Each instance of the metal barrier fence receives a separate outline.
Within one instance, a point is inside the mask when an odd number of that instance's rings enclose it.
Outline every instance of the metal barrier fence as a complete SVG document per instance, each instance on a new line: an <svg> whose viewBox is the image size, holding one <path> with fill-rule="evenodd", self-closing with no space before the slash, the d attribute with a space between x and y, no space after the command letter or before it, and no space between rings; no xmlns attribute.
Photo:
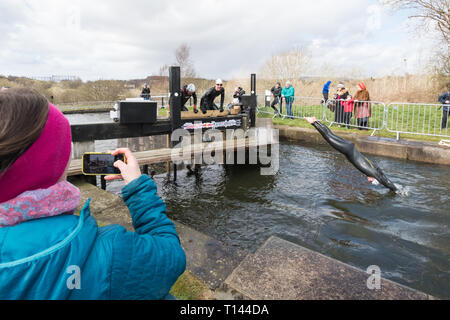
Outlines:
<svg viewBox="0 0 450 320"><path fill-rule="evenodd" d="M325 120L325 110L323 102L323 99L311 97L295 97L292 106L290 114L285 102L284 99L282 101L278 100L274 106L276 110L271 107L272 106L267 107L264 100L264 107L258 107L257 112L266 114L273 115L273 117L278 117L296 119L303 119L307 117L315 117L319 120ZM262 98L267 99L263 96L258 96L258 104L259 106ZM272 105L273 99L270 101L270 105Z"/></svg>
<svg viewBox="0 0 450 320"><path fill-rule="evenodd" d="M383 102L373 101L355 101L352 106L347 100L339 100L331 99L324 104L323 99L308 97L295 97L292 109L292 117L288 116L284 100L281 115L284 118L303 119L306 117L316 117L318 120L327 121L331 127L334 124L362 129L373 130L372 135L377 131L385 129L390 132L397 133L397 140L401 134L423 135L441 137L450 137L450 105L445 110L441 104L399 103L392 103L386 106ZM279 114L269 106L267 106L267 97L263 96L258 97L258 104L257 113L275 117ZM280 106L279 102L276 106L279 111ZM270 104L274 101L272 97Z"/></svg>
<svg viewBox="0 0 450 320"><path fill-rule="evenodd" d="M327 106L325 112L325 120L330 123L330 127L334 124L346 126L347 128L354 127L364 130L373 130L372 135L378 130L382 130L384 125L385 105L384 103L375 101L363 101L341 100L331 99L327 101Z"/></svg>
<svg viewBox="0 0 450 320"><path fill-rule="evenodd" d="M443 106L440 104L429 104L407 103L391 103L386 108L385 114L386 128L388 131L397 133L397 138L400 133L445 137L450 137L450 132L448 128L449 123L446 121L448 117L449 111L444 112Z"/></svg>

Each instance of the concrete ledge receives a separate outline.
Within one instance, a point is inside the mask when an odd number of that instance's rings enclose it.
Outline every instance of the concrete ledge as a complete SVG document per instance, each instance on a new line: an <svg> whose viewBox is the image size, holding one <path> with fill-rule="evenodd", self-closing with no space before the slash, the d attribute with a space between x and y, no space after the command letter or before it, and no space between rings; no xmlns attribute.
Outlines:
<svg viewBox="0 0 450 320"><path fill-rule="evenodd" d="M193 274L204 281L213 290L220 288L226 279L241 262L247 254L240 250L227 246L220 242L206 235L196 231L180 223L175 222L176 228L181 240L181 243L185 251L187 260L187 269Z"/></svg>
<svg viewBox="0 0 450 320"><path fill-rule="evenodd" d="M450 165L450 147L441 146L436 143L425 142L410 140L401 140L397 141L394 139L378 137L363 136L353 133L343 133L339 132L338 135L345 139L353 142L360 152L368 154L390 157L400 159L445 165ZM276 125L275 128L279 130L280 135L280 139L295 141L324 144L328 144L315 129L304 128Z"/></svg>
<svg viewBox="0 0 450 320"><path fill-rule="evenodd" d="M271 237L266 242L255 254L247 256L239 266L228 278L225 283L230 287L242 293L246 298L254 300L386 300L418 300L431 299L429 295L414 290L382 278L380 290L369 290L367 287L368 273L338 261L276 237Z"/></svg>

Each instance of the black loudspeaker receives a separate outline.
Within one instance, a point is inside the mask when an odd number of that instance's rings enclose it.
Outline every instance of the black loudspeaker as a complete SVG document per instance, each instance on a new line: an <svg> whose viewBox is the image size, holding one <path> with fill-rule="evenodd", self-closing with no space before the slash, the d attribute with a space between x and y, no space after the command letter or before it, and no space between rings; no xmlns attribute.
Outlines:
<svg viewBox="0 0 450 320"><path fill-rule="evenodd" d="M243 106L243 109L247 109L251 107L249 106L255 105L256 107L256 99L257 99L256 95L254 96L247 94L246 94L241 97L241 102Z"/></svg>
<svg viewBox="0 0 450 320"><path fill-rule="evenodd" d="M120 101L119 104L119 124L151 124L157 122L157 102L149 101L138 102L132 101Z"/></svg>

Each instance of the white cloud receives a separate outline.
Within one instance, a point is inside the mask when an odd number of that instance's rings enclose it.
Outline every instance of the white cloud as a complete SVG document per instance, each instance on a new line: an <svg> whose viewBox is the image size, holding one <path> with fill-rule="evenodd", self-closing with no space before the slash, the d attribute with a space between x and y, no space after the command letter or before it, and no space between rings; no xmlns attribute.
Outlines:
<svg viewBox="0 0 450 320"><path fill-rule="evenodd" d="M132 1L115 0L105 1L2 0L0 4L0 74L8 74L32 76L58 74L80 75L83 79L112 78L126 79L144 77L157 71L161 65L173 63L175 47L186 41L192 48L192 57L198 74L210 78L220 77L225 78L257 71L270 55L297 46L306 46L313 51L316 61L330 63L339 68L362 68L372 74L384 68L394 70L402 51L416 50L401 27L405 17L397 21L395 16L386 16L376 0L350 0L340 3L330 0L303 1L291 0L276 3L272 0L247 1L229 0L225 1L201 0L188 2L179 0L163 1L136 0Z"/></svg>

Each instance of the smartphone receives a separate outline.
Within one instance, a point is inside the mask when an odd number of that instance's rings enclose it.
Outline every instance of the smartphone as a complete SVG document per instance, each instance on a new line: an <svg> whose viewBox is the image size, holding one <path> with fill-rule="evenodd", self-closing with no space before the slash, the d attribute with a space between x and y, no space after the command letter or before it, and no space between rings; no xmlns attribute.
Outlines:
<svg viewBox="0 0 450 320"><path fill-rule="evenodd" d="M117 160L121 160L126 163L126 158L123 154L119 154L115 156L109 153L101 153L89 152L83 154L82 159L82 173L85 175L120 175L120 170L113 165Z"/></svg>

